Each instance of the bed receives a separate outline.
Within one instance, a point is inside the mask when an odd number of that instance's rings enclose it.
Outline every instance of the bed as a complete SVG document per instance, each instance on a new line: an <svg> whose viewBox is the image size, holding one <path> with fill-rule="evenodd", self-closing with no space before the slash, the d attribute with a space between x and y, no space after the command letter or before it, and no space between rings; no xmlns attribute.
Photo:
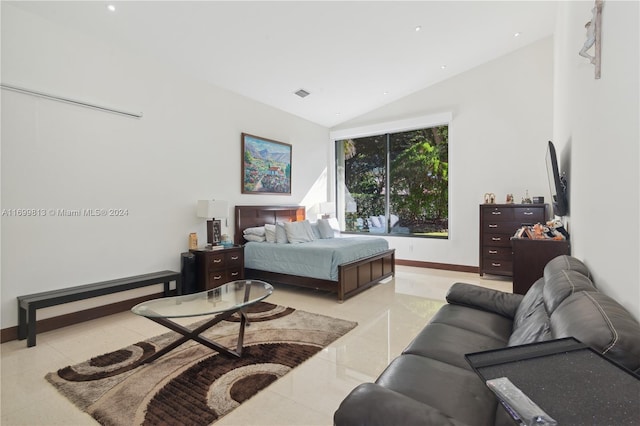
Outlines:
<svg viewBox="0 0 640 426"><path fill-rule="evenodd" d="M380 249L375 253L339 264L335 276L321 278L280 271L276 272L245 267L245 278L264 280L268 282L319 289L336 293L339 301L343 301L348 298L395 274L395 249ZM243 232L248 228L260 227L266 224L275 224L279 222L293 222L305 220L305 207L292 205L267 205L263 206L235 206L234 243L246 245ZM247 245L245 249L245 263L252 263L247 261L247 254L251 255L252 250L246 250L251 246ZM276 244L276 246L293 246L287 249L295 249L298 244Z"/></svg>

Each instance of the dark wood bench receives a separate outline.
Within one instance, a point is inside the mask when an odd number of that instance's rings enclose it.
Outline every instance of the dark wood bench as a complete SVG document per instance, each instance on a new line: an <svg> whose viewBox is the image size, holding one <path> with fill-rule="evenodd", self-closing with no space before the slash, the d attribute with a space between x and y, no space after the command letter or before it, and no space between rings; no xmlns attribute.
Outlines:
<svg viewBox="0 0 640 426"><path fill-rule="evenodd" d="M18 340L27 339L27 347L36 346L36 310L38 309L86 299L157 284L164 283L164 296L170 295L170 281L176 281L176 291L179 296L182 292L180 273L167 270L158 272L107 281L49 291L17 297L18 307Z"/></svg>

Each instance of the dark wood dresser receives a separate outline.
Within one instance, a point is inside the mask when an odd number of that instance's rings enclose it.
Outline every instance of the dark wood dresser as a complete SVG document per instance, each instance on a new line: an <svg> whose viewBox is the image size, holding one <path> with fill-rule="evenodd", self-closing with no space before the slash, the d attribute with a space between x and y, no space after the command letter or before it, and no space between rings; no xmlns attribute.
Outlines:
<svg viewBox="0 0 640 426"><path fill-rule="evenodd" d="M560 240L546 239L542 240L518 238L512 238L511 242L513 253L513 293L524 295L535 281L543 276L544 268L549 261L558 256L570 254L570 245L568 240Z"/></svg>
<svg viewBox="0 0 640 426"><path fill-rule="evenodd" d="M513 276L513 259L511 243L510 239L518 228L525 224L545 223L547 219L547 204L480 204L479 271L481 276L486 273L496 275Z"/></svg>
<svg viewBox="0 0 640 426"><path fill-rule="evenodd" d="M202 249L190 250L197 257L195 258L198 291L203 291L215 288L230 281L244 279L244 247L240 246L234 246L229 248L213 250Z"/></svg>

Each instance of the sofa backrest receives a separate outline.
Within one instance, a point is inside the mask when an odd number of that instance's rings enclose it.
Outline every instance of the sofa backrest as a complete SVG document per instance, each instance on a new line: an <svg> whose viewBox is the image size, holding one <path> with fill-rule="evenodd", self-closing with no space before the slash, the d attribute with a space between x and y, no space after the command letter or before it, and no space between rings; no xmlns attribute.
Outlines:
<svg viewBox="0 0 640 426"><path fill-rule="evenodd" d="M617 302L603 293L580 291L566 298L551 315L550 321L552 338L574 337L580 341L627 368L640 374L640 324Z"/></svg>
<svg viewBox="0 0 640 426"><path fill-rule="evenodd" d="M589 269L579 260L570 256L559 256L547 264L544 270L544 276L534 283L522 300L514 317L513 330L509 340L510 346L566 337L574 337L627 368L640 373L640 325L619 303L597 290L591 281Z"/></svg>
<svg viewBox="0 0 640 426"><path fill-rule="evenodd" d="M552 313L568 296L580 291L598 291L588 277L589 272L585 265L577 259L566 256L559 256L545 265L544 276L535 282L524 296L514 315L513 330L509 340L509 346L538 342L553 338L550 328L550 317Z"/></svg>

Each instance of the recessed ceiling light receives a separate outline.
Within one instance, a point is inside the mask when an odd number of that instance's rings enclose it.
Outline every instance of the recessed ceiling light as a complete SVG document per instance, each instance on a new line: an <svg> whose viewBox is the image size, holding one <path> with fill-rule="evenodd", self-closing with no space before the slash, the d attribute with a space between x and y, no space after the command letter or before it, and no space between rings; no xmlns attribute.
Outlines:
<svg viewBox="0 0 640 426"><path fill-rule="evenodd" d="M383 95L387 95L390 93L388 91L384 91L383 94Z"/></svg>
<svg viewBox="0 0 640 426"><path fill-rule="evenodd" d="M114 12L116 9L115 5L111 4L110 3L107 7L108 10L112 12Z"/></svg>
<svg viewBox="0 0 640 426"><path fill-rule="evenodd" d="M417 32L421 31L422 27L418 25L418 26L415 27L415 31Z"/></svg>
<svg viewBox="0 0 640 426"><path fill-rule="evenodd" d="M447 65L444 64L439 67L443 70L447 68Z"/></svg>
<svg viewBox="0 0 640 426"><path fill-rule="evenodd" d="M520 32L516 32L515 34L514 32L514 37L518 37L522 34Z"/></svg>

